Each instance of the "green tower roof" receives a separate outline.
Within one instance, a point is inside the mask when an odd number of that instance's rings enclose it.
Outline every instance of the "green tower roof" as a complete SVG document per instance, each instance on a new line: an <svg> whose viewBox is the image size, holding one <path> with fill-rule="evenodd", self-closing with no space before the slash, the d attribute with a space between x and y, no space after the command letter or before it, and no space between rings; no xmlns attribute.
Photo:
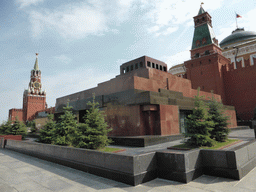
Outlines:
<svg viewBox="0 0 256 192"><path fill-rule="evenodd" d="M214 43L214 39L216 39L216 37L214 33L213 29L209 21L208 20L204 20L201 24L201 21L200 24L195 26L193 40L192 45L192 49L194 49L208 45ZM196 17L197 19L197 16L203 14L203 13L207 13L203 8L201 4L198 14Z"/></svg>
<svg viewBox="0 0 256 192"><path fill-rule="evenodd" d="M198 48L206 45L213 44L214 42L214 40L212 39L216 38L216 37L212 28L209 24L206 23L202 25L195 28L194 33L194 35L192 45L192 49ZM204 42L203 44L202 39L205 38L206 42ZM200 44L198 45L197 46L197 41L200 41Z"/></svg>
<svg viewBox="0 0 256 192"><path fill-rule="evenodd" d="M202 13L205 13L205 11L201 5L199 12L198 11L198 15L204 14Z"/></svg>

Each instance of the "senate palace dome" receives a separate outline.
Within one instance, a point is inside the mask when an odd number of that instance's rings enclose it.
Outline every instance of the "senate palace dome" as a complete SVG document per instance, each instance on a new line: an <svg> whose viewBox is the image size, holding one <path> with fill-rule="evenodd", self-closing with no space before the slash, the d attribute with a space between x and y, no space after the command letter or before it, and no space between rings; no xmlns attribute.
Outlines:
<svg viewBox="0 0 256 192"><path fill-rule="evenodd" d="M220 43L220 47L225 49L227 46L227 49L230 45L234 45L239 44L245 42L247 42L251 40L255 40L256 38L256 32L250 31L245 31L244 28L238 28L232 32L232 34L223 39Z"/></svg>

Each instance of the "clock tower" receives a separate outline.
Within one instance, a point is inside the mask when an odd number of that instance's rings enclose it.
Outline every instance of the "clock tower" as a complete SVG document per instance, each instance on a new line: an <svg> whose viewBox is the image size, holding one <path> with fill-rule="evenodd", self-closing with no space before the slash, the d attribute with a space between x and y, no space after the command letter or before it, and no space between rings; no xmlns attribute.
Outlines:
<svg viewBox="0 0 256 192"><path fill-rule="evenodd" d="M38 59L38 53L36 53L36 59L33 70L31 70L30 79L29 86L28 84L28 89L24 91L23 98L23 118L24 122L33 120L35 117L37 111L40 111L46 109L46 91L43 91L42 89L41 76L41 71L39 70Z"/></svg>
<svg viewBox="0 0 256 192"><path fill-rule="evenodd" d="M203 8L201 3L198 15L194 17L194 34L192 43L192 47L190 51L191 53L191 60L184 62L186 69L187 79L191 80L193 90L200 87L201 91L211 92L213 90L215 94L221 95L223 103L225 104L225 95L224 82L222 74L222 66L231 63L228 59L222 55L222 50L219 46L215 35L213 30L211 16Z"/></svg>

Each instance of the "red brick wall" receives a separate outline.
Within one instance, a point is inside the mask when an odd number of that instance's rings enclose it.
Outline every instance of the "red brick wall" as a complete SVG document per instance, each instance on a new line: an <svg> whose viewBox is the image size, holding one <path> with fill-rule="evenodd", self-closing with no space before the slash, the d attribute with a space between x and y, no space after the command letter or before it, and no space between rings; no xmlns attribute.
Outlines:
<svg viewBox="0 0 256 192"><path fill-rule="evenodd" d="M16 115L18 118L18 120L22 121L23 119L23 110L21 109L10 109L9 112L9 120L14 121L16 120Z"/></svg>
<svg viewBox="0 0 256 192"><path fill-rule="evenodd" d="M215 94L221 95L222 100L224 104L226 104L225 91L224 82L221 70L222 70L222 66L228 64L229 60L217 53L216 53L212 55L205 56L201 58L194 59L186 62L185 63L187 70L187 77L190 81L191 80L193 90L194 89L198 89L196 88L200 87L202 91L211 92L211 90L213 90Z"/></svg>
<svg viewBox="0 0 256 192"><path fill-rule="evenodd" d="M5 140L9 139L13 140L17 140L21 141L22 139L22 135L0 135L0 139L2 136L4 139Z"/></svg>
<svg viewBox="0 0 256 192"><path fill-rule="evenodd" d="M40 111L45 109L46 98L44 97L28 96L26 105L24 107L25 114L24 115L24 121L30 121L34 119L37 111Z"/></svg>
<svg viewBox="0 0 256 192"><path fill-rule="evenodd" d="M228 128L233 128L237 127L236 112L233 110L226 110L225 113L230 119L228 122L229 124L228 123Z"/></svg>
<svg viewBox="0 0 256 192"><path fill-rule="evenodd" d="M241 62L237 62L237 69L233 69L233 64L230 65L232 66L227 66L228 72L224 66L223 74L226 92L226 96L227 100L226 104L229 105L233 105L237 111L239 117L244 120L251 120L253 117L253 110L255 109L256 105L256 101L255 97L256 91L256 65L250 66L245 62L245 67L243 68L242 69Z"/></svg>

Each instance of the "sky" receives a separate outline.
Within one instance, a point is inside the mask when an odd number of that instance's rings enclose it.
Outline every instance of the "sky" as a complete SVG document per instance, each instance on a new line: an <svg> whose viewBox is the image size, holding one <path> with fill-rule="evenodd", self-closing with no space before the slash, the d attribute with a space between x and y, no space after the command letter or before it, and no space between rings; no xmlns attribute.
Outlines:
<svg viewBox="0 0 256 192"><path fill-rule="evenodd" d="M194 0L103 0L0 0L0 123L7 120L9 109L14 108L22 108L22 102L24 89L28 89L30 78L30 72L33 68L36 57L35 53L39 53L38 59L42 77L42 87L46 90L48 107L55 106L56 98L61 97L97 86L97 84L113 78L120 73L119 66L123 63L145 55L167 63L168 67L178 64L190 59L190 52L194 30L193 17L197 15L202 1ZM242 16L238 21L238 26L243 27L248 31L256 31L255 19L256 15L256 0L203 0L203 7L212 17L213 28L219 42L229 35L236 27L235 12Z"/></svg>

